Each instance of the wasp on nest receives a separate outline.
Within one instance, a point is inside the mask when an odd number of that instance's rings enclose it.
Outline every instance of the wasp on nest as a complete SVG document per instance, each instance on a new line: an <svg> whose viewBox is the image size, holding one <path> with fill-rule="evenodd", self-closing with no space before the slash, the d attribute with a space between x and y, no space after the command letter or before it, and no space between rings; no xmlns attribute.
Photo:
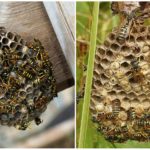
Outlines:
<svg viewBox="0 0 150 150"><path fill-rule="evenodd" d="M9 32L8 33L4 27L0 27L0 86L0 124L2 125L13 126L21 130L25 130L33 119L38 126L42 122L40 116L46 109L47 105L53 98L53 97L57 96L55 79L53 75L53 68L49 58L48 54L44 48L39 40L35 39L33 43L28 43L17 34L15 33Z"/></svg>
<svg viewBox="0 0 150 150"><path fill-rule="evenodd" d="M114 30L108 37L104 43L108 43L97 47L96 54L93 75L93 81L91 97L91 103L90 107L93 119L93 121L97 123L98 129L105 137L108 140L112 142L123 142L128 140L149 141L150 137L150 60L150 27L145 25L144 21L150 17L149 2L112 2L111 6L114 13L121 16L121 26Z"/></svg>

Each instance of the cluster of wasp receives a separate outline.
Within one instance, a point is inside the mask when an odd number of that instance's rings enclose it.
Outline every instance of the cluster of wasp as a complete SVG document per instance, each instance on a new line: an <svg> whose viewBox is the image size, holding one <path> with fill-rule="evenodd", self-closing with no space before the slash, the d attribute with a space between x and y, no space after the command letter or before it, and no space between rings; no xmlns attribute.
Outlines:
<svg viewBox="0 0 150 150"><path fill-rule="evenodd" d="M13 126L21 130L25 130L29 125L32 120L35 120L35 122L38 126L42 122L40 116L46 109L47 105L53 98L53 97L57 96L55 78L54 80L52 64L49 59L48 52L44 48L39 40L35 39L33 43L29 43L22 39L20 35L11 32L7 32L4 27L0 27L0 124L2 125Z"/></svg>
<svg viewBox="0 0 150 150"><path fill-rule="evenodd" d="M126 141L130 139L130 140L145 141L149 141L150 139L150 112L146 112L140 116L137 115L134 107L130 107L126 113L123 107L121 107L121 103L119 99L115 99L112 103L112 113L107 113L101 112L96 114L98 115L94 116L93 117L92 121L98 124L97 129L97 130L103 134L106 139L112 142L117 142L121 143Z"/></svg>
<svg viewBox="0 0 150 150"><path fill-rule="evenodd" d="M150 28L144 24L145 20L150 17L150 13L149 9L142 10L139 4L139 7L135 8L129 12L126 12L118 9L115 13L118 13L124 17L123 23L117 29L113 30L105 41L103 45L99 46L96 51L95 59L94 63L93 80L91 98L91 103L90 107L93 118L93 121L97 123L97 129L104 135L106 139L112 142L123 142L129 140L146 141L150 141L150 60ZM118 8L113 6L113 11ZM120 2L114 2L113 4L118 3ZM133 1L132 5L135 3Z"/></svg>

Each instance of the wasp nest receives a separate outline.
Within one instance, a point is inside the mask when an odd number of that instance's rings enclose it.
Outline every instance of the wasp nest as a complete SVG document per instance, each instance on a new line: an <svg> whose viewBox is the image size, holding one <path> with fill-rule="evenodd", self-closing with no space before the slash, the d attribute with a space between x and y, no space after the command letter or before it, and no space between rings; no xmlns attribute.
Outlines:
<svg viewBox="0 0 150 150"><path fill-rule="evenodd" d="M55 78L54 80L52 65L49 59L48 53L47 53L39 40L36 40L32 43L28 43L21 38L22 37L16 34L17 33L7 32L4 27L0 27L0 125L14 126L19 129L24 130L27 128L30 121L34 120L37 125L41 123L40 116L46 109L48 103L52 100L55 95L56 97L56 93Z"/></svg>
<svg viewBox="0 0 150 150"><path fill-rule="evenodd" d="M104 135L107 140L115 142L123 142L129 139L133 140L142 141L148 141L150 138L150 27L144 25L144 23L138 23L138 24L134 22L129 35L125 38L118 37L118 32L121 32L118 29L114 31L108 36L103 45L97 48L96 52L93 76L93 81L91 97L91 102L90 107L93 117L93 121L97 123L98 129Z"/></svg>

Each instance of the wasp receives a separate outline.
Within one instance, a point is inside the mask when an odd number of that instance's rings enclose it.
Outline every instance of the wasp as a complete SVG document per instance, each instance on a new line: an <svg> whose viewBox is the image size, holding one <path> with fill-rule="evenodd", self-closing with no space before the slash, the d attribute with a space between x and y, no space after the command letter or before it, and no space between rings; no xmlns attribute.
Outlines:
<svg viewBox="0 0 150 150"><path fill-rule="evenodd" d="M129 110L129 119L134 120L136 117L136 113L134 108L132 106Z"/></svg>
<svg viewBox="0 0 150 150"><path fill-rule="evenodd" d="M92 116L92 119L91 119L95 124L97 121L97 120L96 116Z"/></svg>
<svg viewBox="0 0 150 150"><path fill-rule="evenodd" d="M35 108L40 109L42 109L44 106L48 101L47 97L43 96L34 102L35 104ZM44 104L44 105L43 106L43 104Z"/></svg>
<svg viewBox="0 0 150 150"><path fill-rule="evenodd" d="M115 133L121 133L122 132L122 128L120 127L116 127L114 130Z"/></svg>
<svg viewBox="0 0 150 150"><path fill-rule="evenodd" d="M35 66L35 59L34 58L30 58L28 61L28 63L32 65L33 66Z"/></svg>
<svg viewBox="0 0 150 150"><path fill-rule="evenodd" d="M107 134L103 137L105 137L105 139L111 142L116 141L117 140L117 136L112 134L113 135Z"/></svg>
<svg viewBox="0 0 150 150"><path fill-rule="evenodd" d="M120 31L119 31L117 39L122 42L122 41L126 41L125 40L128 36L130 33L131 27L132 29L133 21L136 20L136 13L140 11L140 10L141 9L137 8L135 9L129 14L127 12L123 12L122 10L123 15L127 16L126 17L124 21L124 23L122 27L121 25Z"/></svg>
<svg viewBox="0 0 150 150"><path fill-rule="evenodd" d="M131 61L131 67L132 65L131 74L129 76L129 82L134 83L143 83L145 78L144 74L143 74L139 65L139 63L138 59L135 59Z"/></svg>
<svg viewBox="0 0 150 150"><path fill-rule="evenodd" d="M44 76L38 77L33 81L33 85L35 86L41 84L44 80L45 82L46 76L47 75L42 75Z"/></svg>
<svg viewBox="0 0 150 150"><path fill-rule="evenodd" d="M106 119L110 120L114 119L115 116L114 113L108 113L110 114L106 114Z"/></svg>
<svg viewBox="0 0 150 150"><path fill-rule="evenodd" d="M146 113L148 114L144 114L143 119L150 119L150 113Z"/></svg>
<svg viewBox="0 0 150 150"><path fill-rule="evenodd" d="M140 71L134 71L132 72L132 76L133 77L129 78L129 82L134 83L143 83L145 78L144 74Z"/></svg>
<svg viewBox="0 0 150 150"><path fill-rule="evenodd" d="M16 87L14 88L19 89L21 86L21 84L19 80L14 78L15 77L10 76L8 80L8 84L11 86Z"/></svg>
<svg viewBox="0 0 150 150"><path fill-rule="evenodd" d="M125 22L123 26L121 27L119 32L118 35L117 39L122 42L122 41L126 41L124 40L128 37L130 30L130 29L132 22L130 19L126 19L128 20L125 20Z"/></svg>
<svg viewBox="0 0 150 150"><path fill-rule="evenodd" d="M103 132L101 133L105 133L109 131L110 129L110 127L107 127L103 125L100 125L97 129L97 130Z"/></svg>
<svg viewBox="0 0 150 150"><path fill-rule="evenodd" d="M115 99L114 101L113 99L112 106L113 114L114 116L118 116L119 112L121 108L120 105L121 107L121 103L119 99Z"/></svg>
<svg viewBox="0 0 150 150"><path fill-rule="evenodd" d="M15 125L15 127L19 130L26 130L29 125L29 123L23 122L23 123L19 125Z"/></svg>
<svg viewBox="0 0 150 150"><path fill-rule="evenodd" d="M136 124L139 126L146 127L150 127L150 121L148 120L140 120L136 121Z"/></svg>
<svg viewBox="0 0 150 150"><path fill-rule="evenodd" d="M42 123L42 120L38 117L36 117L35 120L36 125L38 125Z"/></svg>
<svg viewBox="0 0 150 150"><path fill-rule="evenodd" d="M41 58L43 62L43 67L50 67L52 70L52 63L51 65L49 58L47 50L45 53L41 52Z"/></svg>
<svg viewBox="0 0 150 150"><path fill-rule="evenodd" d="M19 75L29 79L33 79L33 75L25 70L18 70Z"/></svg>
<svg viewBox="0 0 150 150"><path fill-rule="evenodd" d="M16 54L15 55L11 55L10 61L11 60L15 60L15 61L20 59L20 56Z"/></svg>
<svg viewBox="0 0 150 150"><path fill-rule="evenodd" d="M51 88L53 96L56 97L57 97L57 91L56 86L53 86L53 88Z"/></svg>
<svg viewBox="0 0 150 150"><path fill-rule="evenodd" d="M148 139L148 135L142 132L138 132L134 134L133 135L133 139L135 139L141 141L145 139Z"/></svg>
<svg viewBox="0 0 150 150"><path fill-rule="evenodd" d="M128 130L127 126L123 126L121 127L117 127L114 129L115 133L124 133L128 132Z"/></svg>

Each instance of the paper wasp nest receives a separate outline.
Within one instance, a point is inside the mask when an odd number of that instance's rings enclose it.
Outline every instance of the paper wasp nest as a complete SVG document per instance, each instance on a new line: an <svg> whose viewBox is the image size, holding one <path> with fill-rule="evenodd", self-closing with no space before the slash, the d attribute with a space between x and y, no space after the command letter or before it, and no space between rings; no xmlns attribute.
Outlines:
<svg viewBox="0 0 150 150"><path fill-rule="evenodd" d="M30 121L34 120L37 125L41 123L40 116L46 109L48 103L52 100L55 95L56 97L56 93L55 78L54 80L52 65L49 59L48 53L47 53L39 40L34 40L34 42L29 44L24 41L20 36L14 33L9 32L8 33L4 27L0 27L0 125L14 126L19 129L24 130L27 128Z"/></svg>
<svg viewBox="0 0 150 150"><path fill-rule="evenodd" d="M98 129L105 137L107 140L115 142L123 142L127 140L148 141L150 138L150 27L146 26L141 22L138 23L134 22L129 34L125 39L118 38L118 33L120 30L118 29L109 34L103 45L99 46L96 51L94 66L93 79L90 108L93 116L93 121L97 123Z"/></svg>

